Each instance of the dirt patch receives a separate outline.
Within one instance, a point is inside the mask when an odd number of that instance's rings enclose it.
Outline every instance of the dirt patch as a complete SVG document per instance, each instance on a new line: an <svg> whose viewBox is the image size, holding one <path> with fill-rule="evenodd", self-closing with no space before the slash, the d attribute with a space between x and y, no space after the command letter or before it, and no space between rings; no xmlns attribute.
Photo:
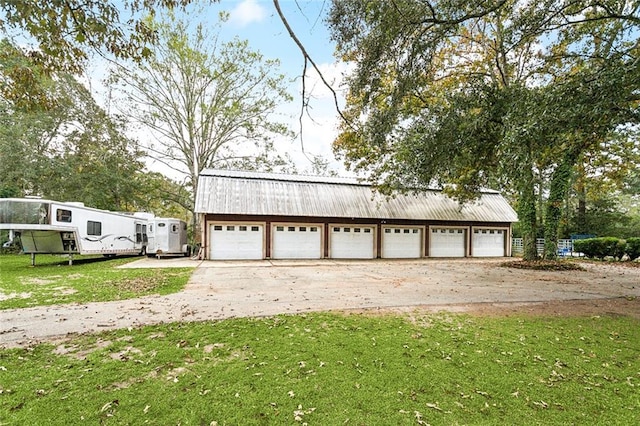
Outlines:
<svg viewBox="0 0 640 426"><path fill-rule="evenodd" d="M67 344L67 342L62 343L57 346L52 352L53 354L60 355L66 355L73 358L80 360L85 360L89 354L96 351L108 347L113 343L109 340L103 340L99 339L93 346L83 347L73 344Z"/></svg>
<svg viewBox="0 0 640 426"><path fill-rule="evenodd" d="M44 278L40 278L34 277L26 279L23 280L23 285L48 285L57 282L63 276L50 276L52 277Z"/></svg>
<svg viewBox="0 0 640 426"><path fill-rule="evenodd" d="M70 288L66 287L56 287L51 289L56 292L56 295L69 295L77 293L78 291L75 289Z"/></svg>
<svg viewBox="0 0 640 426"><path fill-rule="evenodd" d="M16 293L8 293L10 294L0 292L0 301L3 301L17 298L26 299L30 298L33 294L28 292Z"/></svg>
<svg viewBox="0 0 640 426"><path fill-rule="evenodd" d="M530 261L518 260L503 263L499 266L520 269L555 271L560 271L585 270L582 266L576 263L563 261L540 260L536 261Z"/></svg>
<svg viewBox="0 0 640 426"><path fill-rule="evenodd" d="M640 319L640 298L634 297L625 298L586 300L551 301L511 304L477 304L471 305L467 311L473 315L494 316L513 316L517 315L534 316L549 316L553 317L572 316L627 316Z"/></svg>
<svg viewBox="0 0 640 426"><path fill-rule="evenodd" d="M581 316L626 316L640 319L640 298L634 297L626 298L601 299L593 300L576 300L529 302L456 304L435 306L429 305L414 307L363 309L343 311L348 314L380 315L399 314L397 313L407 314L411 317L438 312L464 313L476 316L505 317L516 316L546 317Z"/></svg>

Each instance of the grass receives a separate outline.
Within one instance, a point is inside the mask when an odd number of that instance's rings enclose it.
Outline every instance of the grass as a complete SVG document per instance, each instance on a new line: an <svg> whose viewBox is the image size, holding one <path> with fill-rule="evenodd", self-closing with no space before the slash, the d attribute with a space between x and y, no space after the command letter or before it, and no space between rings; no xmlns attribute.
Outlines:
<svg viewBox="0 0 640 426"><path fill-rule="evenodd" d="M115 267L136 259L137 258L116 258L112 259L81 257L74 258L74 265L69 267L67 257L48 255L37 255L36 266L31 266L30 255L0 255L0 309L19 308L68 303L81 303L127 299L149 294L168 294L178 291L184 287L191 273L192 268L168 269L119 269Z"/></svg>
<svg viewBox="0 0 640 426"><path fill-rule="evenodd" d="M230 425L306 424L311 425L427 425L489 424L494 425L639 424L640 415L640 320L618 316L555 318L512 317L504 318L415 313L411 317L321 314L226 320L215 322L169 324L83 336L56 346L45 344L26 349L0 350L0 424L61 425L75 424Z"/></svg>

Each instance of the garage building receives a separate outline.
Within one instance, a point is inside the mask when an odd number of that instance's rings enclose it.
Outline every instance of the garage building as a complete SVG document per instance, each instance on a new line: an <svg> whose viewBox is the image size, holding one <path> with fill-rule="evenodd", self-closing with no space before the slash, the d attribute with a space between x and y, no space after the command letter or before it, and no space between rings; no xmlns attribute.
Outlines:
<svg viewBox="0 0 640 426"><path fill-rule="evenodd" d="M200 176L196 200L196 211L200 218L204 256L208 259L317 259L326 258L349 259L447 257L498 257L511 255L511 224L517 220L517 215L501 194L495 191L484 190L477 201L461 205L438 190L423 191L418 194L404 194L388 197L375 192L371 186L352 178L321 177L205 169Z"/></svg>

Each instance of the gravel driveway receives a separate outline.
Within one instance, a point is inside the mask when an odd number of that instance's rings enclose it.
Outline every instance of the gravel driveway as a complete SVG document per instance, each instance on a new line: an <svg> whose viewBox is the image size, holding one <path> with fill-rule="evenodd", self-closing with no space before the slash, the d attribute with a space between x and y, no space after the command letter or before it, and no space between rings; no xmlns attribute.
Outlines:
<svg viewBox="0 0 640 426"><path fill-rule="evenodd" d="M74 334L177 321L194 321L332 310L389 309L406 310L417 309L465 311L476 305L509 306L554 301L603 300L618 298L636 299L640 294L640 269L604 264L584 264L585 271L535 271L501 267L505 259L406 260L340 261L307 261L197 262L179 259L142 259L125 266L145 267L197 266L186 288L179 293L166 296L151 296L115 302L62 305L0 311L0 347L13 347L48 341Z"/></svg>

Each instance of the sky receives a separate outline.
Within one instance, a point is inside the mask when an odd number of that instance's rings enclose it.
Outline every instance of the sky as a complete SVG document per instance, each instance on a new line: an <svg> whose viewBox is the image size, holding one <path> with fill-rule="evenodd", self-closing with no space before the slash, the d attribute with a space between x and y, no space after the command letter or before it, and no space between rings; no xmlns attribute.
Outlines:
<svg viewBox="0 0 640 426"><path fill-rule="evenodd" d="M248 40L252 48L259 51L267 58L280 60L282 72L296 80L291 86L290 92L294 97L294 101L282 109L283 113L289 116L288 123L294 131L300 132L299 118L301 105L301 82L300 77L303 71L303 57L298 47L290 37L271 0L223 0L218 4L211 6L212 9L227 10L230 14L230 18L223 30L227 33ZM330 0L281 0L280 5L283 13L326 79L333 84L335 90L339 88L341 77L347 70L346 64L336 61L333 54L335 45L330 39L329 32L324 21L330 6ZM334 159L330 146L337 133L337 114L331 92L321 84L314 71L310 70L307 73L307 90L311 91L312 99L308 116L303 121L302 131L305 152L314 155L321 155L331 162L331 168L344 175L345 171L341 164ZM309 166L309 162L302 153L302 144L299 138L287 148L301 170Z"/></svg>
<svg viewBox="0 0 640 426"><path fill-rule="evenodd" d="M288 92L295 98L291 103L280 106L277 115L280 121L288 125L294 132L299 133L301 129L299 118L301 110L301 77L304 63L302 53L289 35L278 15L272 0L222 0L217 3L204 5L202 1L198 6L204 6L202 13L203 22L214 22L221 11L229 12L229 20L223 24L220 36L223 40L235 37L248 41L251 49L260 52L265 59L278 59L281 65L280 72L286 75L291 81ZM306 87L312 96L309 112L303 120L302 126L303 138L276 140L275 147L281 153L287 152L293 159L299 172L309 168L311 164L308 157L318 155L329 161L331 169L341 175L350 175L334 157L330 146L337 134L338 116L331 92L323 86L314 71L308 71ZM324 20L330 6L330 0L280 0L281 8L295 32L328 81L334 83L334 89L338 89L341 76L346 70L346 65L336 61L333 55L334 45L330 40L329 33ZM175 179L180 178L164 168L159 164L151 162L147 166L154 171L160 171Z"/></svg>

